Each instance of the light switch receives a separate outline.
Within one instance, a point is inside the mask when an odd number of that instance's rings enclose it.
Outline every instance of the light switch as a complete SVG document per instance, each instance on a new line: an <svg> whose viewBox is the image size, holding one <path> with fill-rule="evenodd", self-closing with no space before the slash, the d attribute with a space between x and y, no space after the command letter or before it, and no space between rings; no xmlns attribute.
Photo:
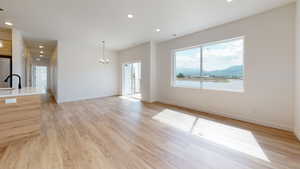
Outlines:
<svg viewBox="0 0 300 169"><path fill-rule="evenodd" d="M17 99L16 98L12 98L10 99L5 99L5 104L10 104L17 103Z"/></svg>

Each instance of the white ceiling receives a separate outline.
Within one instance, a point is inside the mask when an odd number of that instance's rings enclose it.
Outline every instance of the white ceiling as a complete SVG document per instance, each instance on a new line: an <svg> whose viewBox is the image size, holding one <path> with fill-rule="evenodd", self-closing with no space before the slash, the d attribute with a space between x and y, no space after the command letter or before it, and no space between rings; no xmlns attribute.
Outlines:
<svg viewBox="0 0 300 169"><path fill-rule="evenodd" d="M50 58L48 57L52 56L54 50L57 44L57 42L52 40L33 39L31 39L27 38L25 41L25 44L27 48L28 48L30 53L32 57L40 57L40 51L44 51L43 58ZM44 47L41 50L40 45Z"/></svg>
<svg viewBox="0 0 300 169"><path fill-rule="evenodd" d="M0 14L1 24L6 20L13 22L15 27L21 30L25 33L26 38L40 38L52 40L74 40L83 43L89 43L92 45L98 45L102 40L106 40L108 48L113 49L121 49L140 43L151 40L161 41L173 38L171 34L176 34L180 36L245 17L293 2L295 0L234 0L230 4L225 0L1 0L0 8L4 8L6 12ZM134 19L128 19L126 15L130 13L134 14ZM156 33L155 28L160 28L162 32Z"/></svg>

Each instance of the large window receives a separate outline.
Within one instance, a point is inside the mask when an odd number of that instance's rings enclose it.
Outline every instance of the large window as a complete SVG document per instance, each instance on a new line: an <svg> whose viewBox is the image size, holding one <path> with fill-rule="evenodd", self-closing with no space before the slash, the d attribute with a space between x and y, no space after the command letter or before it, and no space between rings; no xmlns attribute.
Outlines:
<svg viewBox="0 0 300 169"><path fill-rule="evenodd" d="M187 87L219 90L240 91L244 90L243 84L244 72L243 56L244 42L243 38L235 38L237 39L223 41L200 46L182 50L175 50L174 69L174 80L173 85L177 87Z"/></svg>

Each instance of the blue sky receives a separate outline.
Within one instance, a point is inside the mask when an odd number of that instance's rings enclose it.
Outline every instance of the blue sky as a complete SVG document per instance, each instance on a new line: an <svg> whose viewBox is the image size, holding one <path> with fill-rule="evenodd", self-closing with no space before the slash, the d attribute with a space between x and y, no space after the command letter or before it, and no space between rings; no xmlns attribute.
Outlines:
<svg viewBox="0 0 300 169"><path fill-rule="evenodd" d="M206 71L219 70L228 68L232 66L239 65L243 65L243 41L242 39L238 39L233 41L203 46L203 69ZM194 49L189 49L184 51L180 51L176 52L176 67L179 68L188 68L199 69L200 67L200 49L198 48L192 48Z"/></svg>

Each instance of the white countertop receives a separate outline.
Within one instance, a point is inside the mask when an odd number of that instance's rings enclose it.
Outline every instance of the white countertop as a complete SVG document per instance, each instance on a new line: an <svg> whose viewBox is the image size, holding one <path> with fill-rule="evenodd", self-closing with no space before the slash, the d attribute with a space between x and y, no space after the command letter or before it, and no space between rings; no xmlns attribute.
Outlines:
<svg viewBox="0 0 300 169"><path fill-rule="evenodd" d="M25 96L33 95L37 95L46 94L46 90L44 89L35 88L31 87L25 87L21 89L11 89L13 90L4 89L0 88L0 98L7 97Z"/></svg>

